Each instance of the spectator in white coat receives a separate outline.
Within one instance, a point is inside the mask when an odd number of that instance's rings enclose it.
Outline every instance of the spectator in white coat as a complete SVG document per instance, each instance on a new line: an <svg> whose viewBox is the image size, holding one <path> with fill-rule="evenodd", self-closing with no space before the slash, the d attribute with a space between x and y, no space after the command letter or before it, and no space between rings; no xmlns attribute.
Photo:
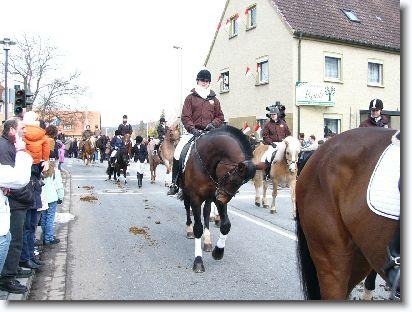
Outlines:
<svg viewBox="0 0 412 312"><path fill-rule="evenodd" d="M8 165L0 165L0 185L1 189L0 196L0 273L2 269L8 252L11 239L10 228L10 209L7 196L9 189L18 189L24 187L30 181L31 167L33 160L31 156L25 151L25 143L16 131L15 135L16 141L14 144L16 149L16 156L14 168Z"/></svg>

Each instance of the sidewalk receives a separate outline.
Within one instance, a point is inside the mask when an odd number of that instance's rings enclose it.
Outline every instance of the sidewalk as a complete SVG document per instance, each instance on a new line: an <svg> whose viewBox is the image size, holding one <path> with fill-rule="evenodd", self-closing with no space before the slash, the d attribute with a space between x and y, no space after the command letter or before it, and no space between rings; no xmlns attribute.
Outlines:
<svg viewBox="0 0 412 312"><path fill-rule="evenodd" d="M28 300L34 281L42 277L48 281L49 289L43 289L48 292L47 299L52 300L64 300L65 278L66 260L68 239L67 241L69 223L64 223L60 224L55 224L56 237L60 239L60 243L56 246L44 250L41 259L45 263L42 270L36 273L33 272L33 275L28 278L21 278L17 280L28 288L27 292L23 294L16 294L5 292L0 290L0 300L19 301ZM71 181L70 174L67 170L62 170L62 175L65 193L63 205L58 206L58 213L69 213L71 204L70 200L71 194ZM34 300L38 300L35 297Z"/></svg>

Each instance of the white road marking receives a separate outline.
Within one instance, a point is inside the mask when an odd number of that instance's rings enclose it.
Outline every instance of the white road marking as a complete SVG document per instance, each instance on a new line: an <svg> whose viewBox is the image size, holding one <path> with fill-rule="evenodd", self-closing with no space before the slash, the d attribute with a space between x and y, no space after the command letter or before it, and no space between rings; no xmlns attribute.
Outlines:
<svg viewBox="0 0 412 312"><path fill-rule="evenodd" d="M107 192L103 191L84 193L72 193L73 196L77 196L94 195L142 195L161 194L165 194L165 192L138 192L140 193L134 192L126 192L128 191L121 192L120 190L116 192Z"/></svg>
<svg viewBox="0 0 412 312"><path fill-rule="evenodd" d="M253 219L230 208L228 208L228 212L229 212L246 220L262 227L276 233L281 235L292 240L297 241L297 239L296 235L292 234L291 234L285 230L273 225L269 225L257 220Z"/></svg>
<svg viewBox="0 0 412 312"><path fill-rule="evenodd" d="M255 199L255 195L237 195L233 198L236 199ZM280 197L286 197L290 198L291 197L290 194L279 194L278 193L277 198ZM271 195L266 197L272 199L272 195L270 194L268 195Z"/></svg>

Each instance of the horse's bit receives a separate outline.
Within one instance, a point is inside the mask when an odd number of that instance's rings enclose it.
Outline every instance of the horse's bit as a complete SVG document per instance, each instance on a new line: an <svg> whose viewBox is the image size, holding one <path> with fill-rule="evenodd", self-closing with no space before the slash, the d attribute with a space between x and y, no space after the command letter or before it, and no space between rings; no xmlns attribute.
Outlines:
<svg viewBox="0 0 412 312"><path fill-rule="evenodd" d="M227 172L226 172L222 179L220 181L216 181L213 177L209 172L198 152L197 147L197 140L195 140L194 145L194 149L195 153L199 159L203 169L207 174L212 181L215 186L217 191L221 190L222 191L229 195L229 196L234 197L236 193L233 193L227 190L224 186L228 178L234 174L237 174L241 179L242 177L242 185L246 182L242 176L240 174L237 169L237 165L232 163L228 164L233 166L234 167Z"/></svg>

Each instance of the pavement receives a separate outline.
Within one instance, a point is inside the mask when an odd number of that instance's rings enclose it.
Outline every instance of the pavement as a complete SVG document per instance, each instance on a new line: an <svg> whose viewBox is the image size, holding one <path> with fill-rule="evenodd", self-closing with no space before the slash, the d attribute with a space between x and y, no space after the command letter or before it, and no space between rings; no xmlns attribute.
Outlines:
<svg viewBox="0 0 412 312"><path fill-rule="evenodd" d="M65 282L65 273L68 239L67 241L69 223L62 223L58 224L55 224L55 236L60 239L60 243L54 246L43 250L40 258L45 263L42 270L38 272L33 272L33 275L28 278L21 278L17 280L29 290L23 294L15 294L6 292L0 290L0 300L14 301L35 300L37 298L31 298L30 291L36 287L36 280L40 277L46 274L51 283L48 283L48 289L43 289L43 291L47 292L47 300L64 300ZM71 183L70 174L67 170L62 170L62 177L65 188L65 192L63 204L58 206L57 213L69 213L71 202ZM40 238L41 230L39 226L36 234L36 238Z"/></svg>

